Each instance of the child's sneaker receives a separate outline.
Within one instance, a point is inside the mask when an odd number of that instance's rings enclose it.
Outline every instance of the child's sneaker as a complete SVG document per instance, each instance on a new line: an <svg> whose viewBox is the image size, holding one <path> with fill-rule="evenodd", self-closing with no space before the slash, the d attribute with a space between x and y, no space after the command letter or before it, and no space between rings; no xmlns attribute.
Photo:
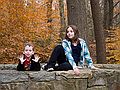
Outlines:
<svg viewBox="0 0 120 90"><path fill-rule="evenodd" d="M45 66L48 64L45 64L41 66L41 70L46 70Z"/></svg>
<svg viewBox="0 0 120 90"><path fill-rule="evenodd" d="M49 72L55 70L52 68L48 68L47 64L43 64L45 65L42 65L41 69L42 67L42 70L45 70Z"/></svg>

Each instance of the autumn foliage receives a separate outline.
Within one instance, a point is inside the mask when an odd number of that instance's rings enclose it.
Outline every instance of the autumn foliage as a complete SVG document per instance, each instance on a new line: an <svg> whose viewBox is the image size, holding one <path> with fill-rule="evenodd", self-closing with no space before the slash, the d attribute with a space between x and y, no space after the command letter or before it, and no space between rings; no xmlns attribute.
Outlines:
<svg viewBox="0 0 120 90"><path fill-rule="evenodd" d="M9 63L17 63L18 61L17 59L18 55L22 53L24 46L25 43L28 42L32 42L35 47L35 52L39 54L41 62L42 61L43 62L47 61L54 47L61 41L60 34L60 16L58 0L53 0L53 2L51 3L52 0L0 0L0 64ZM111 30L106 30L106 45L107 51L106 49L107 59L108 63L120 63L120 27L114 27L116 28L111 28ZM96 56L95 51L95 44L93 41L90 45L90 46L91 55L93 59L94 61ZM116 9L113 11L117 12L120 11ZM67 15L66 12L65 10L65 15ZM115 0L117 1L119 0Z"/></svg>
<svg viewBox="0 0 120 90"><path fill-rule="evenodd" d="M53 47L59 42L59 27L60 29L59 20L59 12L57 9L49 11L47 9L48 9L47 6L51 4L46 0L41 1L37 0L0 0L0 9L1 7L0 14L0 63L16 63L18 62L16 58L20 53L22 53L24 47L24 43L28 42L32 42L34 44L35 48L35 52L39 54L42 61L46 61L49 57ZM50 16L47 16L47 13L50 13ZM47 21L51 19L51 23Z"/></svg>
<svg viewBox="0 0 120 90"><path fill-rule="evenodd" d="M113 28L107 31L106 45L107 51L106 49L108 63L110 63L115 64L120 63L120 28Z"/></svg>

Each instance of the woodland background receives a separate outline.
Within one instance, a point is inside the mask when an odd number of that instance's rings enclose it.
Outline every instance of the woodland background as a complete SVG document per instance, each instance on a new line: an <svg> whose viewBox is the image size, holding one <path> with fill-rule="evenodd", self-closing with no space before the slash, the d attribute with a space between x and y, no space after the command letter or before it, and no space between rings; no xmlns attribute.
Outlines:
<svg viewBox="0 0 120 90"><path fill-rule="evenodd" d="M32 42L34 44L35 48L35 52L39 54L41 62L45 62L48 60L51 53L53 49L56 45L60 43L64 36L65 30L66 25L71 24L70 22L76 22L75 24L81 29L80 33L81 32L80 36L84 39L85 39L88 45L90 50L91 56L94 62L97 63L96 60L97 55L96 52L96 46L95 29L94 24L95 26L94 17L96 16L92 16L92 9L91 4L93 3L93 7L95 2L89 2L93 0L38 0L0 0L0 63L3 64L14 63L18 63L18 59L17 58L22 52L24 48L24 43L28 42ZM111 63L113 64L120 63L120 0L97 0L95 1L99 1L100 11L102 19L103 31L102 31L105 36L105 44L106 50L105 48L106 59L107 63ZM75 15L80 15L81 18L77 17L78 21L74 20L76 17ZM70 6L74 11L70 11ZM74 7L78 5L78 7L77 6L74 10ZM79 11L75 11L76 10L80 10L80 14ZM80 3L81 7L79 7Z"/></svg>

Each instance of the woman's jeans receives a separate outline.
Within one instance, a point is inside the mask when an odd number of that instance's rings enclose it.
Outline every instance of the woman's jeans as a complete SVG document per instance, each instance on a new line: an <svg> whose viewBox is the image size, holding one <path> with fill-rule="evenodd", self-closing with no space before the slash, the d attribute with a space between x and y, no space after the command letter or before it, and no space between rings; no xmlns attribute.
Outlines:
<svg viewBox="0 0 120 90"><path fill-rule="evenodd" d="M66 58L64 50L62 46L63 45L57 45L54 49L48 62L44 69L47 70L49 68L54 68L54 70L59 70L57 71L62 70L72 70L73 68L72 67ZM57 66L55 65L58 64Z"/></svg>

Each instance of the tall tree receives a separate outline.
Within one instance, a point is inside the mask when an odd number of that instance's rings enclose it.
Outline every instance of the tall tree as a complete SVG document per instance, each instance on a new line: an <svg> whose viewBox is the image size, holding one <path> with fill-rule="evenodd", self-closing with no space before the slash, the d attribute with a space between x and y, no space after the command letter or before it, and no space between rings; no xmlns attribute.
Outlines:
<svg viewBox="0 0 120 90"><path fill-rule="evenodd" d="M80 36L87 41L88 40L87 37L87 28L88 30L87 25L87 19L86 8L85 4L86 6L85 0L66 0L67 2L67 9L68 13L67 11L68 17L68 24L73 24L77 26L80 31Z"/></svg>
<svg viewBox="0 0 120 90"><path fill-rule="evenodd" d="M99 0L90 0L92 13L94 28L95 37L96 43L96 51L97 59L97 63L106 63L106 50L105 39L104 34L103 23L102 19L103 21L102 17L99 3Z"/></svg>
<svg viewBox="0 0 120 90"><path fill-rule="evenodd" d="M113 0L104 0L104 28L106 29L110 29L111 25L112 27L113 21Z"/></svg>
<svg viewBox="0 0 120 90"><path fill-rule="evenodd" d="M111 26L112 28L113 20L113 0L108 0L109 4L109 25L108 23L110 29Z"/></svg>
<svg viewBox="0 0 120 90"><path fill-rule="evenodd" d="M51 26L52 19L51 15L52 17L52 4L53 0L47 0L47 17L48 29L51 30L52 30L52 24Z"/></svg>
<svg viewBox="0 0 120 90"><path fill-rule="evenodd" d="M64 13L64 0L59 0L59 5L60 17L61 26L60 31L60 38L63 38L63 33L65 29L66 25Z"/></svg>

